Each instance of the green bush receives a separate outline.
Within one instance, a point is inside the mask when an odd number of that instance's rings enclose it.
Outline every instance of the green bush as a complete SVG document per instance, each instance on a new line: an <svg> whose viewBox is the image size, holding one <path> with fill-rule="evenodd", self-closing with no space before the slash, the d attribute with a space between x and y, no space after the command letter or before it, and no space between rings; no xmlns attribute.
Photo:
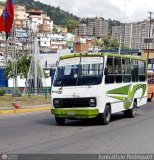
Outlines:
<svg viewBox="0 0 154 160"><path fill-rule="evenodd" d="M5 94L5 90L1 88L0 89L0 96L4 96Z"/></svg>

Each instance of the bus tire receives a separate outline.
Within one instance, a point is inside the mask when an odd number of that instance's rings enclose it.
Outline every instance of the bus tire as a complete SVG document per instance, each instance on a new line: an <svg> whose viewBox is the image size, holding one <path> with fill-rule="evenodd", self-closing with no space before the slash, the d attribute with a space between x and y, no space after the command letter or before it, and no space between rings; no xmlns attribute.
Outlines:
<svg viewBox="0 0 154 160"><path fill-rule="evenodd" d="M147 101L148 102L152 102L152 98L148 98Z"/></svg>
<svg viewBox="0 0 154 160"><path fill-rule="evenodd" d="M153 94L153 93L152 91L150 98L147 99L148 102L152 102Z"/></svg>
<svg viewBox="0 0 154 160"><path fill-rule="evenodd" d="M63 125L64 124L66 119L65 118L57 117L55 115L55 120L58 125Z"/></svg>
<svg viewBox="0 0 154 160"><path fill-rule="evenodd" d="M100 119L101 124L106 125L108 125L110 123L111 117L111 109L110 105L107 104L105 108L104 113L100 113L99 117L100 116L99 120Z"/></svg>
<svg viewBox="0 0 154 160"><path fill-rule="evenodd" d="M137 108L137 102L134 100L132 109L126 110L124 112L124 117L129 118L134 118L136 116Z"/></svg>

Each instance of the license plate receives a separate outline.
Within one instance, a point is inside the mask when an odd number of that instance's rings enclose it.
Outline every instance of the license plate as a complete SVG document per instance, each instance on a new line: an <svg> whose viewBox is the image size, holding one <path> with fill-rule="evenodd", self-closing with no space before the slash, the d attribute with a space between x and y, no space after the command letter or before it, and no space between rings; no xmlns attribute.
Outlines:
<svg viewBox="0 0 154 160"><path fill-rule="evenodd" d="M68 112L68 116L74 116L75 114L75 112Z"/></svg>

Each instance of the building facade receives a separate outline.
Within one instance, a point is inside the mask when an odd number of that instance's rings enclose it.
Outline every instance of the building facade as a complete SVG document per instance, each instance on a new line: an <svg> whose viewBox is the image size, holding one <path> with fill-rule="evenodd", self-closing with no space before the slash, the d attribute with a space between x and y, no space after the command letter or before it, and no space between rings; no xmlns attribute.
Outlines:
<svg viewBox="0 0 154 160"><path fill-rule="evenodd" d="M82 36L86 36L87 34L87 25L85 24L79 24L77 32L77 35Z"/></svg>
<svg viewBox="0 0 154 160"><path fill-rule="evenodd" d="M128 23L123 26L118 26L112 27L112 38L115 39L119 40L120 34L122 37L122 42L121 42L124 46L129 48L132 49L147 49L148 47L147 42L146 44L144 40L148 38L149 36L149 31L150 25L149 21L142 21L144 22ZM150 37L153 38L154 38L154 24L153 22L151 26ZM154 48L154 43L150 43L150 48Z"/></svg>
<svg viewBox="0 0 154 160"><path fill-rule="evenodd" d="M49 53L47 52L52 53L50 52L54 53L58 52L56 51L60 49L65 49L66 47L66 36L64 35L59 34L45 33L38 33L39 42L40 52L45 53Z"/></svg>
<svg viewBox="0 0 154 160"><path fill-rule="evenodd" d="M111 37L112 39L116 39L120 42L118 43L121 43L121 46L124 47L125 33L125 26L123 25L121 26L116 26L112 27L112 32Z"/></svg>
<svg viewBox="0 0 154 160"><path fill-rule="evenodd" d="M27 13L28 19L30 20L30 24L31 28L33 31L34 32L39 32L39 27L39 25L43 25L42 24L46 23L46 25L48 24L49 26L43 28L48 28L49 27L48 31L49 30L51 30L51 28L50 28L53 23L50 21L50 17L46 16L48 15L41 10L39 9L30 9L26 11ZM44 27L40 27L41 28L42 28Z"/></svg>
<svg viewBox="0 0 154 160"><path fill-rule="evenodd" d="M87 35L91 37L94 36L95 36L95 18L92 18L88 19L87 33Z"/></svg>
<svg viewBox="0 0 154 160"><path fill-rule="evenodd" d="M78 35L81 35L93 37L101 37L108 36L108 21L107 21L102 18L97 18L98 17L94 18L88 18L88 24L79 24L78 31Z"/></svg>

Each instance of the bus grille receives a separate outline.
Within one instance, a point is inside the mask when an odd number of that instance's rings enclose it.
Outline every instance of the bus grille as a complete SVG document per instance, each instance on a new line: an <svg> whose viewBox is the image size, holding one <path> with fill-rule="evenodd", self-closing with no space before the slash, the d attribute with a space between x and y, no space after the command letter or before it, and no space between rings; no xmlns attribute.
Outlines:
<svg viewBox="0 0 154 160"><path fill-rule="evenodd" d="M87 107L96 107L96 98L90 97L92 98L61 98L63 99L57 98L53 100L54 106L56 108L72 108ZM92 106L90 103L90 99L95 99L95 102ZM59 102L60 103L55 103L55 102Z"/></svg>

